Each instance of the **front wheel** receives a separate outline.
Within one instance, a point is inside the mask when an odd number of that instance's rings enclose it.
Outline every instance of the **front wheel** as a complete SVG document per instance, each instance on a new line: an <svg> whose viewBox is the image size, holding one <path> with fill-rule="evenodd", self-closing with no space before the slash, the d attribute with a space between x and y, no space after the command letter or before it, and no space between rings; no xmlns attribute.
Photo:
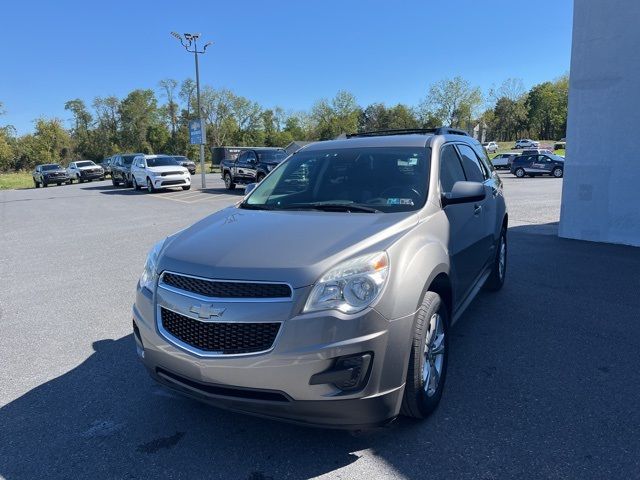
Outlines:
<svg viewBox="0 0 640 480"><path fill-rule="evenodd" d="M563 169L559 167L557 167L553 169L552 174L555 178L562 178L563 176Z"/></svg>
<svg viewBox="0 0 640 480"><path fill-rule="evenodd" d="M514 175L518 178L522 178L525 176L525 172L524 169L520 168L517 168L514 173Z"/></svg>
<svg viewBox="0 0 640 480"><path fill-rule="evenodd" d="M191 186L189 185L185 186L182 186L182 190L187 191L185 190L190 190Z"/></svg>
<svg viewBox="0 0 640 480"><path fill-rule="evenodd" d="M35 188L39 188L40 186L40 185L34 178L33 182L34 180L34 186Z"/></svg>
<svg viewBox="0 0 640 480"><path fill-rule="evenodd" d="M234 190L236 186L229 172L226 172L224 176L224 180L225 186L227 190Z"/></svg>
<svg viewBox="0 0 640 480"><path fill-rule="evenodd" d="M138 185L134 175L132 180L133 188L137 191L141 189L142 188Z"/></svg>
<svg viewBox="0 0 640 480"><path fill-rule="evenodd" d="M146 184L148 193L155 193L156 191L155 187L154 187L152 182L149 177L147 177Z"/></svg>
<svg viewBox="0 0 640 480"><path fill-rule="evenodd" d="M440 296L434 292L428 291L423 298L422 303L416 315L411 350L401 413L403 415L415 418L424 418L434 411L440 401L444 387L446 375L448 358L448 339L449 317L447 309Z"/></svg>

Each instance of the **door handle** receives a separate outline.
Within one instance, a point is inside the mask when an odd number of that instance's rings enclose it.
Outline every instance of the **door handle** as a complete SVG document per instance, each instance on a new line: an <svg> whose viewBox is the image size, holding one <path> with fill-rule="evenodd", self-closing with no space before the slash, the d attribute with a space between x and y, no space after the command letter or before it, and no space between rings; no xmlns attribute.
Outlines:
<svg viewBox="0 0 640 480"><path fill-rule="evenodd" d="M474 207L474 216L479 216L482 211L482 205L480 205L476 204Z"/></svg>

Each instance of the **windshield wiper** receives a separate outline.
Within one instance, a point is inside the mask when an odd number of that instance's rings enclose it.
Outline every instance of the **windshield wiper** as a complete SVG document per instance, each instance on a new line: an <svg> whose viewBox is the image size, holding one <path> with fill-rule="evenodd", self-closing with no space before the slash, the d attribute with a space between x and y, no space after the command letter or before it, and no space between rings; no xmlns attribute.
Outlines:
<svg viewBox="0 0 640 480"><path fill-rule="evenodd" d="M373 213L381 213L381 211L372 207L367 206L355 203L330 203L316 202L314 203L295 203L276 207L279 209L293 210L297 209L301 210L306 209L334 212L350 212Z"/></svg>
<svg viewBox="0 0 640 480"><path fill-rule="evenodd" d="M243 209L260 210L271 210L275 209L271 206L262 204L250 204L245 202L241 202L238 206L238 207Z"/></svg>

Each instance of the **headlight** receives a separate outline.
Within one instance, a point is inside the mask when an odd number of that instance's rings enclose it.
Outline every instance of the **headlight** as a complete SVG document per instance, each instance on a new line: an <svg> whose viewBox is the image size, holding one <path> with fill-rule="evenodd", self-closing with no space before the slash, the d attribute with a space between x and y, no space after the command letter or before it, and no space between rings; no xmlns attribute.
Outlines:
<svg viewBox="0 0 640 480"><path fill-rule="evenodd" d="M151 291L153 291L158 277L157 264L158 257L161 250L166 239L164 239L154 245L148 254L145 264L144 269L139 281L141 288L145 288Z"/></svg>
<svg viewBox="0 0 640 480"><path fill-rule="evenodd" d="M389 260L386 252L377 252L346 261L338 265L323 275L314 287L307 301L303 311L308 312L333 309L350 314L360 312L373 303L383 289L388 277L389 267Z"/></svg>

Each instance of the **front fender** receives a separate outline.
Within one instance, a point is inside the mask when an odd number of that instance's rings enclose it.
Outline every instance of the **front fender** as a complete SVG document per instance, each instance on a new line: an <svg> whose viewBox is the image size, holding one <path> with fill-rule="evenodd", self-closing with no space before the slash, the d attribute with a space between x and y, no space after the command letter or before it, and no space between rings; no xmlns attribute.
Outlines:
<svg viewBox="0 0 640 480"><path fill-rule="evenodd" d="M450 269L450 263L447 248L449 238L439 237L438 232L449 232L448 220L442 211L427 218L401 238L388 249L390 260L390 277L384 293L375 307L382 315L391 320L414 314L421 303L425 290L437 276L442 273L449 275Z"/></svg>

